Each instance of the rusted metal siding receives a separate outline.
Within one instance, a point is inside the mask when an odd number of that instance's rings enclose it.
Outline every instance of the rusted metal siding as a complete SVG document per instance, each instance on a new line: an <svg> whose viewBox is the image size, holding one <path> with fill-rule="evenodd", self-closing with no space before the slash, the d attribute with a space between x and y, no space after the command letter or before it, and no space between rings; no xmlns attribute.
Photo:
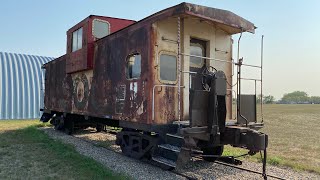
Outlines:
<svg viewBox="0 0 320 180"><path fill-rule="evenodd" d="M65 56L61 57L46 65L47 69L47 87L62 87L63 94L60 88L50 88L50 91L46 91L46 108L53 111L74 113L99 117L136 121L148 124L147 109L150 100L148 92L149 85L152 81L149 74L149 68L150 56L149 52L150 36L150 27L146 26L142 26L133 30L123 31L121 35L111 35L97 42L95 49L95 66L92 72L87 71L69 74L64 73L66 65ZM125 68L127 55L137 52L141 54L141 75L139 79L130 80L126 79ZM83 84L82 90L79 91L78 84ZM85 100L84 105L77 105L77 103L81 103ZM77 83L75 79L80 79L81 83ZM87 79L88 84L84 83L83 79ZM80 92L85 94L79 95Z"/></svg>
<svg viewBox="0 0 320 180"><path fill-rule="evenodd" d="M148 26L142 26L132 30L122 31L121 35L112 35L98 42L95 50L95 65L92 84L91 93L89 104L89 111L103 117L108 116L114 119L120 119L134 121L138 121L142 123L148 123L147 113L147 109L150 100L147 95L148 89L148 84L152 82L149 75L149 63L153 60L149 59L150 29ZM126 69L126 59L128 55L138 52L141 56L141 74L139 79L128 80L125 73Z"/></svg>
<svg viewBox="0 0 320 180"><path fill-rule="evenodd" d="M46 88L45 93L45 109L53 111L64 112L71 112L72 110L72 101L71 101L73 93L73 84L71 75L65 73L66 65L66 56L61 56L53 61L46 64L45 66L46 70L46 74L45 76L46 80L45 84Z"/></svg>
<svg viewBox="0 0 320 180"><path fill-rule="evenodd" d="M153 25L153 36L155 40L154 48L153 52L154 56L154 60L152 62L153 67L153 72L154 84L155 88L150 89L154 95L154 105L153 109L154 113L154 122L158 124L165 124L177 120L179 115L178 108L178 80L174 81L164 81L160 79L160 55L163 54L173 55L178 59L177 33L178 35L177 26L177 18L169 18L164 20L155 22Z"/></svg>
<svg viewBox="0 0 320 180"><path fill-rule="evenodd" d="M188 48L190 41L190 37L197 37L201 39L207 39L210 43L208 57L219 57L231 60L231 44L230 36L234 33L240 32L239 26L245 24L244 30L250 31L254 26L241 18L227 11L219 10L213 8L203 7L199 9L197 5L183 3L181 4L157 13L99 40L94 43L94 66L92 70L78 72L70 74L66 74L66 60L67 56L63 56L54 61L47 64L47 77L46 86L48 90L46 92L46 109L61 112L81 114L95 117L108 118L150 124L165 124L178 119L178 101L177 88L171 86L178 86L177 82L169 83L170 87L159 87L168 83L159 81L159 70L158 63L159 53L166 51L177 54L177 44L175 43L177 35L177 15L181 16L182 51L189 54ZM126 79L125 69L127 56L137 52L141 54L141 75L139 79L130 80ZM188 75L182 75L182 84L185 89L181 92L182 102L182 112L184 120L188 120L189 96L189 82ZM227 65L220 65L211 61L210 64L225 72L228 78L230 78L231 72L231 66ZM182 60L183 71L189 71L189 67L188 58L184 57ZM221 16L214 13L222 13L228 15L226 21L221 22ZM220 56L214 49L230 52ZM173 40L171 43L164 42L163 37ZM228 26L225 24L229 22L233 23ZM222 30L224 34L217 31ZM209 14L205 11L212 11ZM230 20L231 17L237 20ZM218 43L225 42L222 44L216 45ZM194 28L196 23L198 28Z"/></svg>

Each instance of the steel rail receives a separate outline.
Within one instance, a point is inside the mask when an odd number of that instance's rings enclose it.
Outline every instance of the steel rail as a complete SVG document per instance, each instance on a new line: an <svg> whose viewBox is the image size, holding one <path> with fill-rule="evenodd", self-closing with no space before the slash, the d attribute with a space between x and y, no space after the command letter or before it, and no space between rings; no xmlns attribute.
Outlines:
<svg viewBox="0 0 320 180"><path fill-rule="evenodd" d="M247 171L253 173L261 175L264 175L260 172L256 171L250 169L238 167L233 165L217 161L215 162L214 163L230 167L235 168L241 170ZM265 175L268 177L269 177L281 180L285 180L287 179L276 176L268 174Z"/></svg>
<svg viewBox="0 0 320 180"><path fill-rule="evenodd" d="M214 163L230 167L241 170L246 171L257 174L262 175L264 175L261 172L252 170L250 169L240 167L230 164L224 163L219 161L215 161ZM268 174L265 175L268 177L269 177L281 180L285 180L287 179L276 176ZM199 160L203 160L203 158L199 157L192 157Z"/></svg>

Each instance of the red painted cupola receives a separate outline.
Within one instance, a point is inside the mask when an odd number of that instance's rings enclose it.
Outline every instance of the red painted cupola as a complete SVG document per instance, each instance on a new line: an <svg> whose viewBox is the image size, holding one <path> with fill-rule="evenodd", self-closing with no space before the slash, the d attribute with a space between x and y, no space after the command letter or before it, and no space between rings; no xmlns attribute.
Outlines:
<svg viewBox="0 0 320 180"><path fill-rule="evenodd" d="M132 20L130 20L101 16L91 15L86 18L71 28L67 32L67 49L66 56L67 54L66 67L66 72L71 73L91 69L93 68L94 43L95 41L104 37L110 34L120 30L136 22Z"/></svg>

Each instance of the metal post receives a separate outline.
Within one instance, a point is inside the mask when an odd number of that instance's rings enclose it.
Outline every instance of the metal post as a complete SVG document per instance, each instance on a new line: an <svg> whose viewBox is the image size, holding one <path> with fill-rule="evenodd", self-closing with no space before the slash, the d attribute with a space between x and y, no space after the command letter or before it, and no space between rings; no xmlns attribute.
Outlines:
<svg viewBox="0 0 320 180"><path fill-rule="evenodd" d="M265 149L263 150L264 152L263 153L264 157L263 158L263 162L262 175L265 180L267 180L266 168L267 160L267 151L266 147L268 146L266 146L267 144L265 140Z"/></svg>
<svg viewBox="0 0 320 180"><path fill-rule="evenodd" d="M257 92L256 88L257 90L256 85L257 84L256 81L258 80L254 80L255 84L255 97L257 93L256 90Z"/></svg>
<svg viewBox="0 0 320 180"><path fill-rule="evenodd" d="M178 91L178 119L180 122L181 118L181 87L180 89L181 85L181 47L179 46L181 46L180 42L181 44L180 35L180 27L181 23L180 21L180 17L178 17L177 28L177 34L178 50L178 88L179 86Z"/></svg>
<svg viewBox="0 0 320 180"><path fill-rule="evenodd" d="M261 120L262 124L264 120L263 117L263 100L262 102L263 94L263 45L264 35L262 35L261 42L261 82L260 80L261 84L261 87L260 92L261 96L260 99L261 97L261 102L260 107L261 105L260 109L261 107L261 118L262 118Z"/></svg>

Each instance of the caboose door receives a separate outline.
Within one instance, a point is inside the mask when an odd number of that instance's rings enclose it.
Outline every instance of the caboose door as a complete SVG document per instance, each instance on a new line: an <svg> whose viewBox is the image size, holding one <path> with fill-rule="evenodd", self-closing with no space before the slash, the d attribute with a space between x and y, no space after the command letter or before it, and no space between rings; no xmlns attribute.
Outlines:
<svg viewBox="0 0 320 180"><path fill-rule="evenodd" d="M200 57L206 57L206 48L207 42L202 40L191 38L190 41L190 55L201 56L199 57L194 57L190 56L190 78L189 101L189 114L190 122L191 126L206 126L207 114L207 104L208 98L206 97L206 93L203 93L202 76L203 72L206 68L206 59Z"/></svg>
<svg viewBox="0 0 320 180"><path fill-rule="evenodd" d="M190 57L190 72L192 72L192 74L190 78L190 89L193 90L203 90L202 83L202 77L201 75L205 68L206 64L206 59L205 59L198 57ZM197 56L206 57L206 46L207 42L205 41L193 38L191 38L190 41L190 54L193 55Z"/></svg>

